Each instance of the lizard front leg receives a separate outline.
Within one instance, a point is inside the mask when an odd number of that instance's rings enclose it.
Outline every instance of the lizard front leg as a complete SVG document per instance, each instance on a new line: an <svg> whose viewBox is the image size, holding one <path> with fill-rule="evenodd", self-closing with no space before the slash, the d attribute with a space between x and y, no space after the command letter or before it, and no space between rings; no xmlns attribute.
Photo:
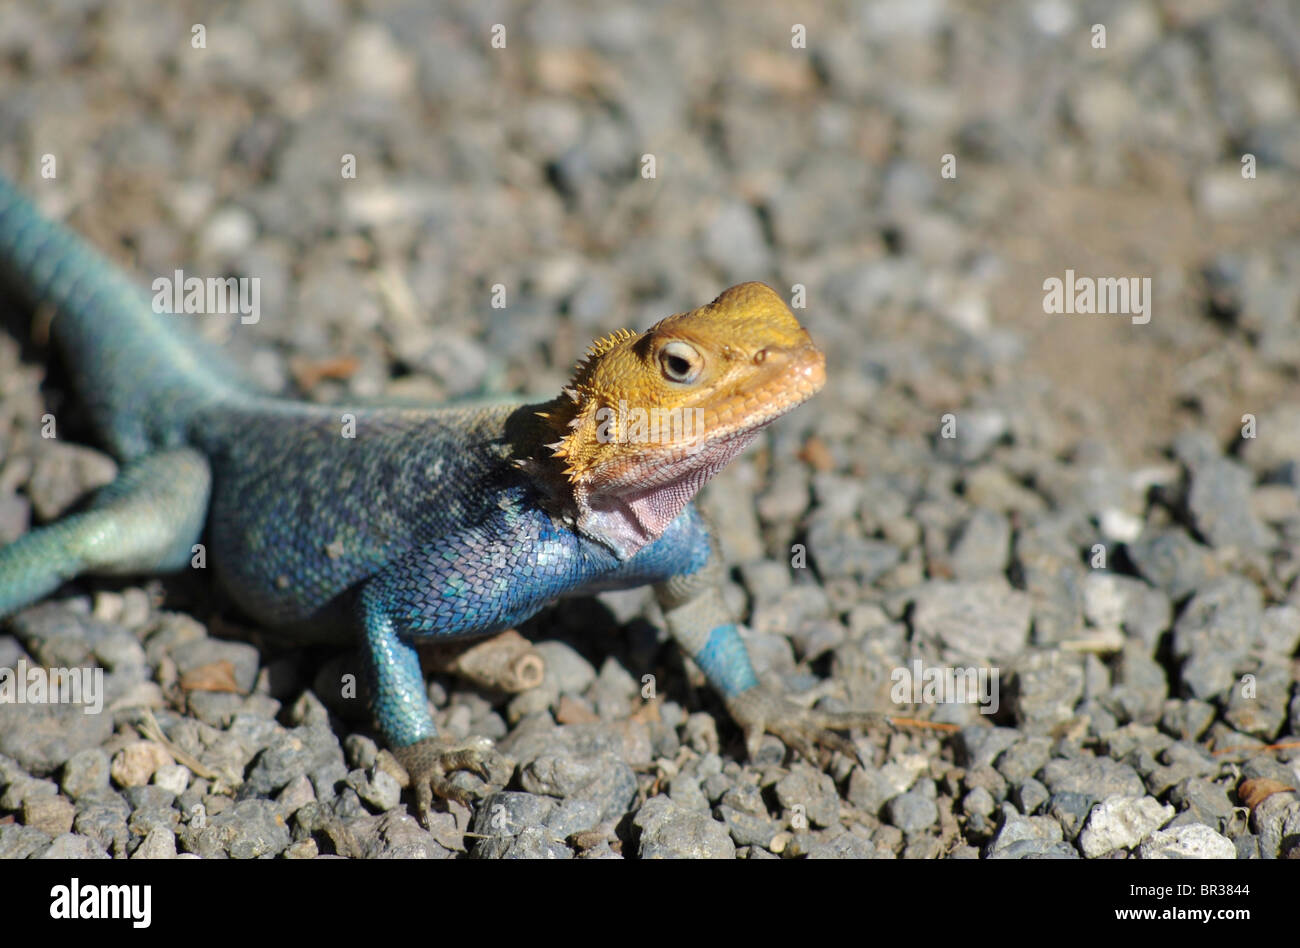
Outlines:
<svg viewBox="0 0 1300 948"><path fill-rule="evenodd" d="M732 718L743 729L750 758L755 756L764 733L771 733L810 762L817 763L817 745L825 746L861 761L854 745L834 731L867 726L887 720L884 715L863 712L829 713L800 707L758 681L733 617L721 593L722 565L715 549L705 566L697 571L673 577L655 585L656 596L664 612L670 634L686 654L690 655L722 698Z"/></svg>
<svg viewBox="0 0 1300 948"><path fill-rule="evenodd" d="M478 741L456 742L439 737L427 705L425 684L414 640L422 638L460 638L485 635L518 625L571 584L573 542L550 533L540 513L532 517L513 512L420 547L393 562L363 585L358 600L373 711L380 729L396 759L407 770L415 794L417 814L426 825L434 795L466 802L508 782L513 765ZM472 772L484 785L467 789L453 779L457 771Z"/></svg>

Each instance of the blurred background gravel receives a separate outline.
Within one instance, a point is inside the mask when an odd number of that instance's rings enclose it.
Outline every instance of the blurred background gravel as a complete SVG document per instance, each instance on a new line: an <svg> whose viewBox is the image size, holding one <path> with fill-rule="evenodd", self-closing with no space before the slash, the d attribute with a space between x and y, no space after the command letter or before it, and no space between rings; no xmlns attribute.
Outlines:
<svg viewBox="0 0 1300 948"><path fill-rule="evenodd" d="M1300 102L1300 13L1288 2L951 2L923 0L812 4L480 2L435 10L427 2L19 2L0 5L0 169L145 282L174 271L260 277L262 320L202 319L269 388L323 400L554 392L592 336L696 306L743 279L807 293L800 316L829 357L829 385L706 489L757 665L807 702L871 708L962 725L954 738L911 728L859 737L868 768L836 756L823 771L785 757L774 738L751 763L720 705L664 640L655 607L642 591L564 605L527 625L550 662L543 687L515 698L488 696L441 675L429 687L442 730L492 736L519 764L510 787L469 812L453 805L427 833L409 817L363 713L336 700L338 655L280 649L192 578L138 585L85 580L0 628L0 667L27 660L106 667L113 714L32 705L0 707L0 856L320 855L340 851L344 831L363 855L837 857L1300 858L1300 671ZM114 473L113 461L91 448L44 349L20 335L0 335L0 543L55 516ZM973 706L892 704L890 672L914 660L999 669L1002 707L991 719ZM1043 280L1076 274L1152 278L1152 320L1043 313ZM39 437L43 411L59 415L60 440ZM661 700L643 705L641 675L656 674ZM212 668L230 671L227 690L210 690ZM55 181L38 175L45 154L58 160ZM950 412L958 437L938 436Z"/></svg>

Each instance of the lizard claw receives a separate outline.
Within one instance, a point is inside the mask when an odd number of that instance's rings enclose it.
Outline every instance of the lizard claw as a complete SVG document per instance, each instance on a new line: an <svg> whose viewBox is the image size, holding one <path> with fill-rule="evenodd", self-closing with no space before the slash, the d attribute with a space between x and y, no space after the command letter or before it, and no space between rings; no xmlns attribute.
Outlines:
<svg viewBox="0 0 1300 948"><path fill-rule="evenodd" d="M864 764L856 746L834 731L863 727L889 721L886 715L864 712L848 712L832 713L803 708L760 686L741 693L727 702L728 711L744 732L749 757L756 756L763 733L772 733L791 749L812 763L819 764L818 746L828 747Z"/></svg>
<svg viewBox="0 0 1300 948"><path fill-rule="evenodd" d="M459 742L447 738L432 737L393 750L393 755L406 771L415 794L416 815L422 826L428 828L434 796L455 800L468 806L474 800L486 796L496 788L504 787L513 772L513 763L481 742L474 740ZM477 777L475 781L453 780L457 771L465 771Z"/></svg>

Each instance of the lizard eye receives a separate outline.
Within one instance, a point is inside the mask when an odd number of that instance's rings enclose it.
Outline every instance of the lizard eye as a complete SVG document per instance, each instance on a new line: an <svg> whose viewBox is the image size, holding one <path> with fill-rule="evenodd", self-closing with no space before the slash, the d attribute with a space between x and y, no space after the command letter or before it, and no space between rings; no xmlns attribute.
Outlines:
<svg viewBox="0 0 1300 948"><path fill-rule="evenodd" d="M698 351L687 343L675 340L667 343L660 349L658 358L664 376L670 381L678 383L690 383L695 381L699 374L702 361Z"/></svg>

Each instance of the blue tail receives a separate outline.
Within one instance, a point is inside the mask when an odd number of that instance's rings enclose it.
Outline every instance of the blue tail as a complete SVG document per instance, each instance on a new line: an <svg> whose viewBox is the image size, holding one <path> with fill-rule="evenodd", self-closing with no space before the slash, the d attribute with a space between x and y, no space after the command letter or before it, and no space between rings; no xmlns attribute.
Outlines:
<svg viewBox="0 0 1300 948"><path fill-rule="evenodd" d="M0 284L30 307L49 306L54 314L50 332L62 354L81 399L107 448L123 459L134 458L155 449L184 443L186 427L196 408L217 399L237 399L249 390L248 383L182 323L186 317L153 312L150 297L109 261L69 230L45 217L7 180L0 176Z"/></svg>

